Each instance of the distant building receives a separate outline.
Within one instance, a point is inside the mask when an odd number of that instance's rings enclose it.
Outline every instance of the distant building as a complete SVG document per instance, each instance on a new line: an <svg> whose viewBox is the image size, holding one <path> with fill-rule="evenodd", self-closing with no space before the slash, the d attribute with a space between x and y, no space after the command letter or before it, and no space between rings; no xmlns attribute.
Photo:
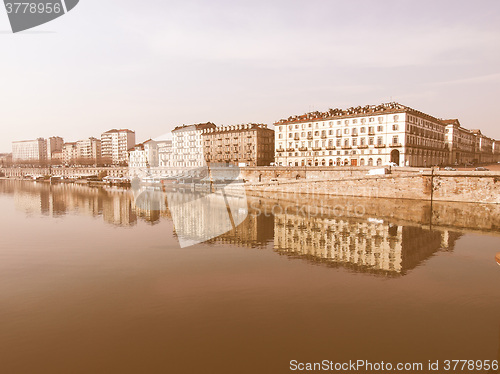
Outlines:
<svg viewBox="0 0 500 374"><path fill-rule="evenodd" d="M173 158L172 157L173 149L172 144L173 144L172 140L163 140L157 142L158 148L158 155L159 167L162 168L168 168L173 166L172 162Z"/></svg>
<svg viewBox="0 0 500 374"><path fill-rule="evenodd" d="M46 161L47 157L46 142L44 138L39 138L35 140L31 140L17 141L12 142L12 158L14 162L24 161L41 162Z"/></svg>
<svg viewBox="0 0 500 374"><path fill-rule="evenodd" d="M264 124L244 124L240 125L236 125L217 127L210 127L202 130L202 135L205 161L209 163L225 163L238 165L242 164L246 166L267 166L274 162L274 130L270 129Z"/></svg>
<svg viewBox="0 0 500 374"><path fill-rule="evenodd" d="M497 163L498 162L500 161L500 140L495 140L493 145L493 149L494 159Z"/></svg>
<svg viewBox="0 0 500 374"><path fill-rule="evenodd" d="M202 135L204 130L216 128L215 124L209 122L193 125L185 125L176 127L172 132L173 137L172 142L172 157L171 161L172 167L179 170L186 169L200 168L206 165L205 161Z"/></svg>
<svg viewBox="0 0 500 374"><path fill-rule="evenodd" d="M156 141L150 139L134 146L133 149L129 150L130 157L129 158L129 168L148 169L152 167L157 167L159 163L158 154L158 145Z"/></svg>
<svg viewBox="0 0 500 374"><path fill-rule="evenodd" d="M97 139L93 137L87 138L89 139L80 140L76 142L77 152L77 159L79 163L90 164L97 164L101 162L101 140Z"/></svg>
<svg viewBox="0 0 500 374"><path fill-rule="evenodd" d="M75 164L78 157L77 147L77 143L75 142L69 142L63 144L62 155L62 159L64 164L67 165L71 165Z"/></svg>
<svg viewBox="0 0 500 374"><path fill-rule="evenodd" d="M402 166L428 166L448 163L450 155L445 140L445 125L437 118L397 103L388 103L379 105L343 109L331 109L326 112L315 112L283 119L275 123L276 164L286 166L360 166L385 165L392 162Z"/></svg>
<svg viewBox="0 0 500 374"><path fill-rule="evenodd" d="M110 163L116 165L123 165L128 163L129 153L128 155L128 150L134 147L135 143L135 132L127 129L113 129L106 132L101 135L101 145L102 161L105 163Z"/></svg>
<svg viewBox="0 0 500 374"><path fill-rule="evenodd" d="M462 127L458 119L449 119L441 121L446 125L446 134L445 138L449 152L449 164L463 164L473 162L475 153L476 136L471 131Z"/></svg>
<svg viewBox="0 0 500 374"><path fill-rule="evenodd" d="M3 153L1 154L0 155L0 166L4 167L7 166L11 165L12 161L12 154L10 153Z"/></svg>
<svg viewBox="0 0 500 374"><path fill-rule="evenodd" d="M52 160L53 158L54 153L61 152L62 152L62 148L64 143L64 141L62 137L61 137L54 136L47 139L46 138L46 142L47 160Z"/></svg>
<svg viewBox="0 0 500 374"><path fill-rule="evenodd" d="M474 161L478 163L489 163L494 162L495 158L493 153L494 151L494 144L495 140L484 135L483 135L479 129L474 129L470 131L474 134L476 139L475 144L475 154Z"/></svg>

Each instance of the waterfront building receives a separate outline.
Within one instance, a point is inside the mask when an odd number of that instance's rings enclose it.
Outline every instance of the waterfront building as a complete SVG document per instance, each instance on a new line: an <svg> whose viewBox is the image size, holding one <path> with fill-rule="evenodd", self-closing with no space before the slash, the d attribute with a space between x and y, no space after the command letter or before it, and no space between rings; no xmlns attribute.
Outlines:
<svg viewBox="0 0 500 374"><path fill-rule="evenodd" d="M129 160L129 167L132 168L148 169L152 167L158 167L158 143L150 139L142 143L135 145L129 152L130 155Z"/></svg>
<svg viewBox="0 0 500 374"><path fill-rule="evenodd" d="M47 157L46 142L44 138L39 138L35 140L30 140L16 141L12 142L12 158L14 162L26 161L37 162L41 162L46 161Z"/></svg>
<svg viewBox="0 0 500 374"><path fill-rule="evenodd" d="M445 140L447 144L449 153L449 157L448 164L464 164L473 162L475 153L476 137L471 131L462 127L458 119L450 119L441 121L446 125L446 133Z"/></svg>
<svg viewBox="0 0 500 374"><path fill-rule="evenodd" d="M128 153L129 149L133 148L135 144L135 132L128 129L113 129L103 133L101 136L101 148L102 162L107 164L120 165L124 165L128 163L129 154Z"/></svg>
<svg viewBox="0 0 500 374"><path fill-rule="evenodd" d="M77 147L77 143L75 142L68 142L63 144L62 155L63 163L68 166L71 165L75 164L78 157Z"/></svg>
<svg viewBox="0 0 500 374"><path fill-rule="evenodd" d="M80 164L97 164L101 162L101 140L91 137L87 139L76 141L77 155L77 162Z"/></svg>
<svg viewBox="0 0 500 374"><path fill-rule="evenodd" d="M200 168L206 165L202 137L204 130L216 128L215 124L208 122L192 125L186 125L178 126L172 130L172 146L171 163L172 167L180 171L188 169Z"/></svg>
<svg viewBox="0 0 500 374"><path fill-rule="evenodd" d="M449 159L449 152L445 140L445 124L437 118L397 103L386 103L380 105L343 109L331 109L326 112L314 112L283 119L275 123L276 164L286 166L343 166L347 165L358 166L386 165L391 162L403 166L427 166L445 164Z"/></svg>
<svg viewBox="0 0 500 374"><path fill-rule="evenodd" d="M494 162L494 144L495 140L484 135L482 133L479 129L475 129L471 130L475 137L475 153L474 162L479 163L489 163Z"/></svg>
<svg viewBox="0 0 500 374"><path fill-rule="evenodd" d="M47 160L51 160L60 161L57 157L53 158L54 154L59 155L56 153L61 153L64 142L63 137L54 136L49 138L46 141L46 149L47 153L46 156Z"/></svg>
<svg viewBox="0 0 500 374"><path fill-rule="evenodd" d="M172 155L173 151L172 144L172 140L163 140L157 142L158 148L158 161L160 168L169 168L173 166L173 159Z"/></svg>
<svg viewBox="0 0 500 374"><path fill-rule="evenodd" d="M12 154L10 153L4 153L0 154L0 166L3 167L10 166L12 163Z"/></svg>
<svg viewBox="0 0 500 374"><path fill-rule="evenodd" d="M499 140L495 140L493 143L493 150L494 160L495 162L499 162L500 160L500 142Z"/></svg>
<svg viewBox="0 0 500 374"><path fill-rule="evenodd" d="M204 156L207 163L223 163L246 166L269 166L274 160L274 130L270 129L264 124L243 124L241 125L236 125L206 128L202 130Z"/></svg>

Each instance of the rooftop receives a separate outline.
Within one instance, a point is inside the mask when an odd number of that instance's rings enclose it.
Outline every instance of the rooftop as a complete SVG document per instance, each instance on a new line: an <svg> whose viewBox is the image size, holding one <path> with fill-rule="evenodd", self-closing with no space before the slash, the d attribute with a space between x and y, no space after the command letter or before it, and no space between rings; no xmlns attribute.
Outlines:
<svg viewBox="0 0 500 374"><path fill-rule="evenodd" d="M301 115L291 116L286 119L282 119L275 123L275 125L298 122L305 122L343 118L358 117L361 115L374 115L396 113L407 112L437 122L441 122L441 120L437 118L396 102L392 102L388 103L383 103L379 105L371 105L352 107L345 109L338 109L340 108L330 109L325 112L320 112L318 111L306 113Z"/></svg>

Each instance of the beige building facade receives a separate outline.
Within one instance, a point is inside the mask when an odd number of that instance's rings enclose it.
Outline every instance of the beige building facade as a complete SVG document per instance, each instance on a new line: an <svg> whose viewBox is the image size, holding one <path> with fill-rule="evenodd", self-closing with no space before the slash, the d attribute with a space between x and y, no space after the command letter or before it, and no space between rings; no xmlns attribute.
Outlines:
<svg viewBox="0 0 500 374"><path fill-rule="evenodd" d="M380 105L343 109L331 109L326 112L315 112L283 119L275 123L276 164L284 166L369 166L395 164L402 166L428 166L444 164L449 161L449 153L445 141L445 126L439 119L397 103L388 103Z"/></svg>
<svg viewBox="0 0 500 374"><path fill-rule="evenodd" d="M264 124L244 124L240 125L224 126L204 129L202 133L203 140L204 156L207 163L222 163L246 166L269 166L274 160L274 131L270 129Z"/></svg>

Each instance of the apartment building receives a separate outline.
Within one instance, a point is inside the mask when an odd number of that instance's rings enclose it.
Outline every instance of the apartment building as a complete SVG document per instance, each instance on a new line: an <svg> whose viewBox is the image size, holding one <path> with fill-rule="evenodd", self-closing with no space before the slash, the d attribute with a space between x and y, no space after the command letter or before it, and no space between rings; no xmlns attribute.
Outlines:
<svg viewBox="0 0 500 374"><path fill-rule="evenodd" d="M135 144L135 132L127 129L113 129L103 133L101 136L101 148L102 162L117 165L124 165L128 163L129 153L128 154L129 149L133 148Z"/></svg>
<svg viewBox="0 0 500 374"><path fill-rule="evenodd" d="M185 125L176 127L172 132L172 144L171 167L178 169L178 170L200 168L206 165L204 154L203 140L202 135L205 129L215 129L216 125L210 122L191 125Z"/></svg>
<svg viewBox="0 0 500 374"><path fill-rule="evenodd" d="M75 164L78 157L77 144L76 142L68 142L63 144L62 155L62 160L65 165L71 165Z"/></svg>
<svg viewBox="0 0 500 374"><path fill-rule="evenodd" d="M91 137L87 139L76 141L77 157L78 163L89 164L99 164L101 161L101 140L95 138Z"/></svg>
<svg viewBox="0 0 500 374"><path fill-rule="evenodd" d="M473 162L475 157L476 137L471 131L461 126L461 125L458 119L441 120L446 126L446 133L445 140L448 147L449 155L448 164L464 164Z"/></svg>
<svg viewBox="0 0 500 374"><path fill-rule="evenodd" d="M133 149L129 151L130 156L129 161L129 168L148 169L152 167L156 167L159 165L158 150L158 142L150 139L142 143L135 145Z"/></svg>
<svg viewBox="0 0 500 374"><path fill-rule="evenodd" d="M397 103L386 103L380 105L341 109L331 109L326 112L313 112L298 116L292 116L275 123L276 164L287 166L345 166L384 165L392 162L398 165L413 166L427 166L445 164L449 159L449 152L445 142L445 125L437 118Z"/></svg>
<svg viewBox="0 0 500 374"><path fill-rule="evenodd" d="M252 166L267 166L274 162L274 130L270 129L264 124L244 124L237 125L205 128L202 132L204 155L206 162L213 163L225 163L237 165Z"/></svg>
<svg viewBox="0 0 500 374"><path fill-rule="evenodd" d="M46 156L47 160L61 160L57 157L61 154L64 141L62 137L54 136L47 139L46 140Z"/></svg>
<svg viewBox="0 0 500 374"><path fill-rule="evenodd" d="M475 151L474 162L479 163L488 163L495 162L494 150L494 146L495 140L486 136L478 129L473 129L471 131L475 137Z"/></svg>
<svg viewBox="0 0 500 374"><path fill-rule="evenodd" d="M25 161L38 162L43 162L47 160L47 150L46 148L47 144L44 138L39 138L34 140L30 140L16 141L12 142L12 160L15 162Z"/></svg>

